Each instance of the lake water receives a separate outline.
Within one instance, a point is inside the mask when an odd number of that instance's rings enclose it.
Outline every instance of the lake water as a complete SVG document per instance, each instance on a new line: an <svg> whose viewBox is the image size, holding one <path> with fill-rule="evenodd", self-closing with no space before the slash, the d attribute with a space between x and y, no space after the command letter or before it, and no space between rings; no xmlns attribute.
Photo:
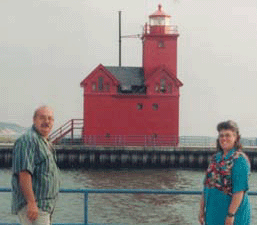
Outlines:
<svg viewBox="0 0 257 225"><path fill-rule="evenodd" d="M199 207L200 196L196 195L175 195L119 194L89 194L89 223L112 223L135 224L167 224L198 225L197 219ZM62 184L62 188L93 188L97 189L106 188L114 189L118 188L127 189L163 189L186 190L201 190L204 173L204 171L173 169L160 169L156 170L151 170L61 170ZM83 223L83 207L84 195L72 193L61 193L53 218L53 223ZM0 209L0 223L6 222L10 223L18 222L16 216L10 214L10 209L11 193L0 193L1 206ZM0 169L0 187L10 187L11 169ZM253 212L253 224L257 224L257 196L251 196L251 200ZM252 172L250 179L250 191L257 191L257 172Z"/></svg>

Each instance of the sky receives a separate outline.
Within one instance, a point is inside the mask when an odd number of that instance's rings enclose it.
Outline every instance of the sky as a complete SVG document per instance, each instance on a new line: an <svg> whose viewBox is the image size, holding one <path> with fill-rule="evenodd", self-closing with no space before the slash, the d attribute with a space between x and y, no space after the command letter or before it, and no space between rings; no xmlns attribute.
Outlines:
<svg viewBox="0 0 257 225"><path fill-rule="evenodd" d="M141 34L143 25L148 21L148 16L157 10L157 5L161 3L165 12L171 16L171 24L178 26L179 33L178 46L178 77L184 84L180 90L180 135L216 136L216 126L219 122L231 119L237 122L243 137L257 137L257 0L251 0L238 1L234 0L133 0L127 1L115 0L0 0L0 121L14 123L27 127L31 126L33 113L38 106L47 104L54 108L55 114L55 129L73 118L83 118L83 91L79 84L93 69L101 63L105 66L118 66L119 58L118 53L119 42L118 11L122 11L121 16L121 25L122 35L130 35ZM122 66L142 67L142 41L138 38L122 38Z"/></svg>

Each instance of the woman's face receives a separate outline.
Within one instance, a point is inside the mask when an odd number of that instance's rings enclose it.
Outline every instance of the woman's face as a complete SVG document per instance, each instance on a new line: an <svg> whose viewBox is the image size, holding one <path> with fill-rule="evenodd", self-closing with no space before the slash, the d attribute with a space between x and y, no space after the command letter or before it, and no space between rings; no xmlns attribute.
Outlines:
<svg viewBox="0 0 257 225"><path fill-rule="evenodd" d="M227 129L225 130L221 130L219 133L219 141L220 145L223 150L224 151L228 151L232 149L235 145L236 139L237 141L237 136L236 132L235 132L231 130Z"/></svg>

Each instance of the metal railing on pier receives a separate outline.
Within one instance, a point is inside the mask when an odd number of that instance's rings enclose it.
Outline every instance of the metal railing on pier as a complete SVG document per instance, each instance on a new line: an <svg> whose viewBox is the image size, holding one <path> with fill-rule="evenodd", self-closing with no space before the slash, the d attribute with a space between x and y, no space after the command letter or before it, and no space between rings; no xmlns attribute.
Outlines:
<svg viewBox="0 0 257 225"><path fill-rule="evenodd" d="M58 140L57 144L64 144L68 145L70 144L77 145L100 146L104 146L119 147L117 148L130 146L157 147L165 146L188 147L215 147L217 138L216 137L200 136L184 136L162 135L103 135L86 135L82 136L82 135L75 134L72 136L66 136ZM253 146L251 147L257 146L257 138L253 138L249 137L250 138L241 138L241 142L244 147Z"/></svg>
<svg viewBox="0 0 257 225"><path fill-rule="evenodd" d="M201 195L203 191L185 191L173 190L153 189L61 189L60 192L63 193L83 193L84 195L84 223L72 223L74 224L68 223L53 223L53 225L94 225L102 225L99 223L89 223L88 212L88 202L89 194L107 194L105 193L112 194L156 194L177 195ZM0 192L11 192L11 188L0 188ZM4 222L6 223L0 223L0 225L20 225L17 223L10 223ZM247 194L252 195L256 196L257 192L252 191ZM110 224L114 225L116 223L103 223L106 224Z"/></svg>
<svg viewBox="0 0 257 225"><path fill-rule="evenodd" d="M137 146L149 147L162 146L177 146L179 141L177 140L179 140L177 136L167 135L85 135L83 138L83 143L92 146L120 146L118 147Z"/></svg>
<svg viewBox="0 0 257 225"><path fill-rule="evenodd" d="M81 144L94 147L95 146L107 146L115 148L136 146L141 147L168 147L166 146L173 147L198 146L208 147L215 146L216 140L215 138L202 136L197 137L191 136L180 136L180 137L173 135L112 135L106 134L108 135L83 135L85 136L78 135L74 135L72 138L69 136L61 138L56 144L68 144L81 145Z"/></svg>

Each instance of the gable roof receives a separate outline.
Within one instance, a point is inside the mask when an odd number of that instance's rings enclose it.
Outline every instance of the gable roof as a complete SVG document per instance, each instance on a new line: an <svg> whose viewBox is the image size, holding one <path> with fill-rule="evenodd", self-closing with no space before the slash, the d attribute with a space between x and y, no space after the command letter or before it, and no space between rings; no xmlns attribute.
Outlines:
<svg viewBox="0 0 257 225"><path fill-rule="evenodd" d="M90 78L91 80L91 77L94 77L99 71L103 71L114 83L114 84L118 85L119 84L119 80L117 80L115 76L101 64L100 64L80 83L81 88L82 87L87 83Z"/></svg>
<svg viewBox="0 0 257 225"><path fill-rule="evenodd" d="M105 66L106 69L114 75L117 80L119 80L121 85L130 87L133 86L140 86L144 85L144 77L143 68L139 67L119 67L109 66Z"/></svg>
<svg viewBox="0 0 257 225"><path fill-rule="evenodd" d="M180 87L184 85L183 84L168 68L164 65L161 65L161 66L157 68L145 82L146 87L151 81L152 80L156 78L158 74L159 74L163 71L165 71L170 78L175 82L176 86Z"/></svg>

